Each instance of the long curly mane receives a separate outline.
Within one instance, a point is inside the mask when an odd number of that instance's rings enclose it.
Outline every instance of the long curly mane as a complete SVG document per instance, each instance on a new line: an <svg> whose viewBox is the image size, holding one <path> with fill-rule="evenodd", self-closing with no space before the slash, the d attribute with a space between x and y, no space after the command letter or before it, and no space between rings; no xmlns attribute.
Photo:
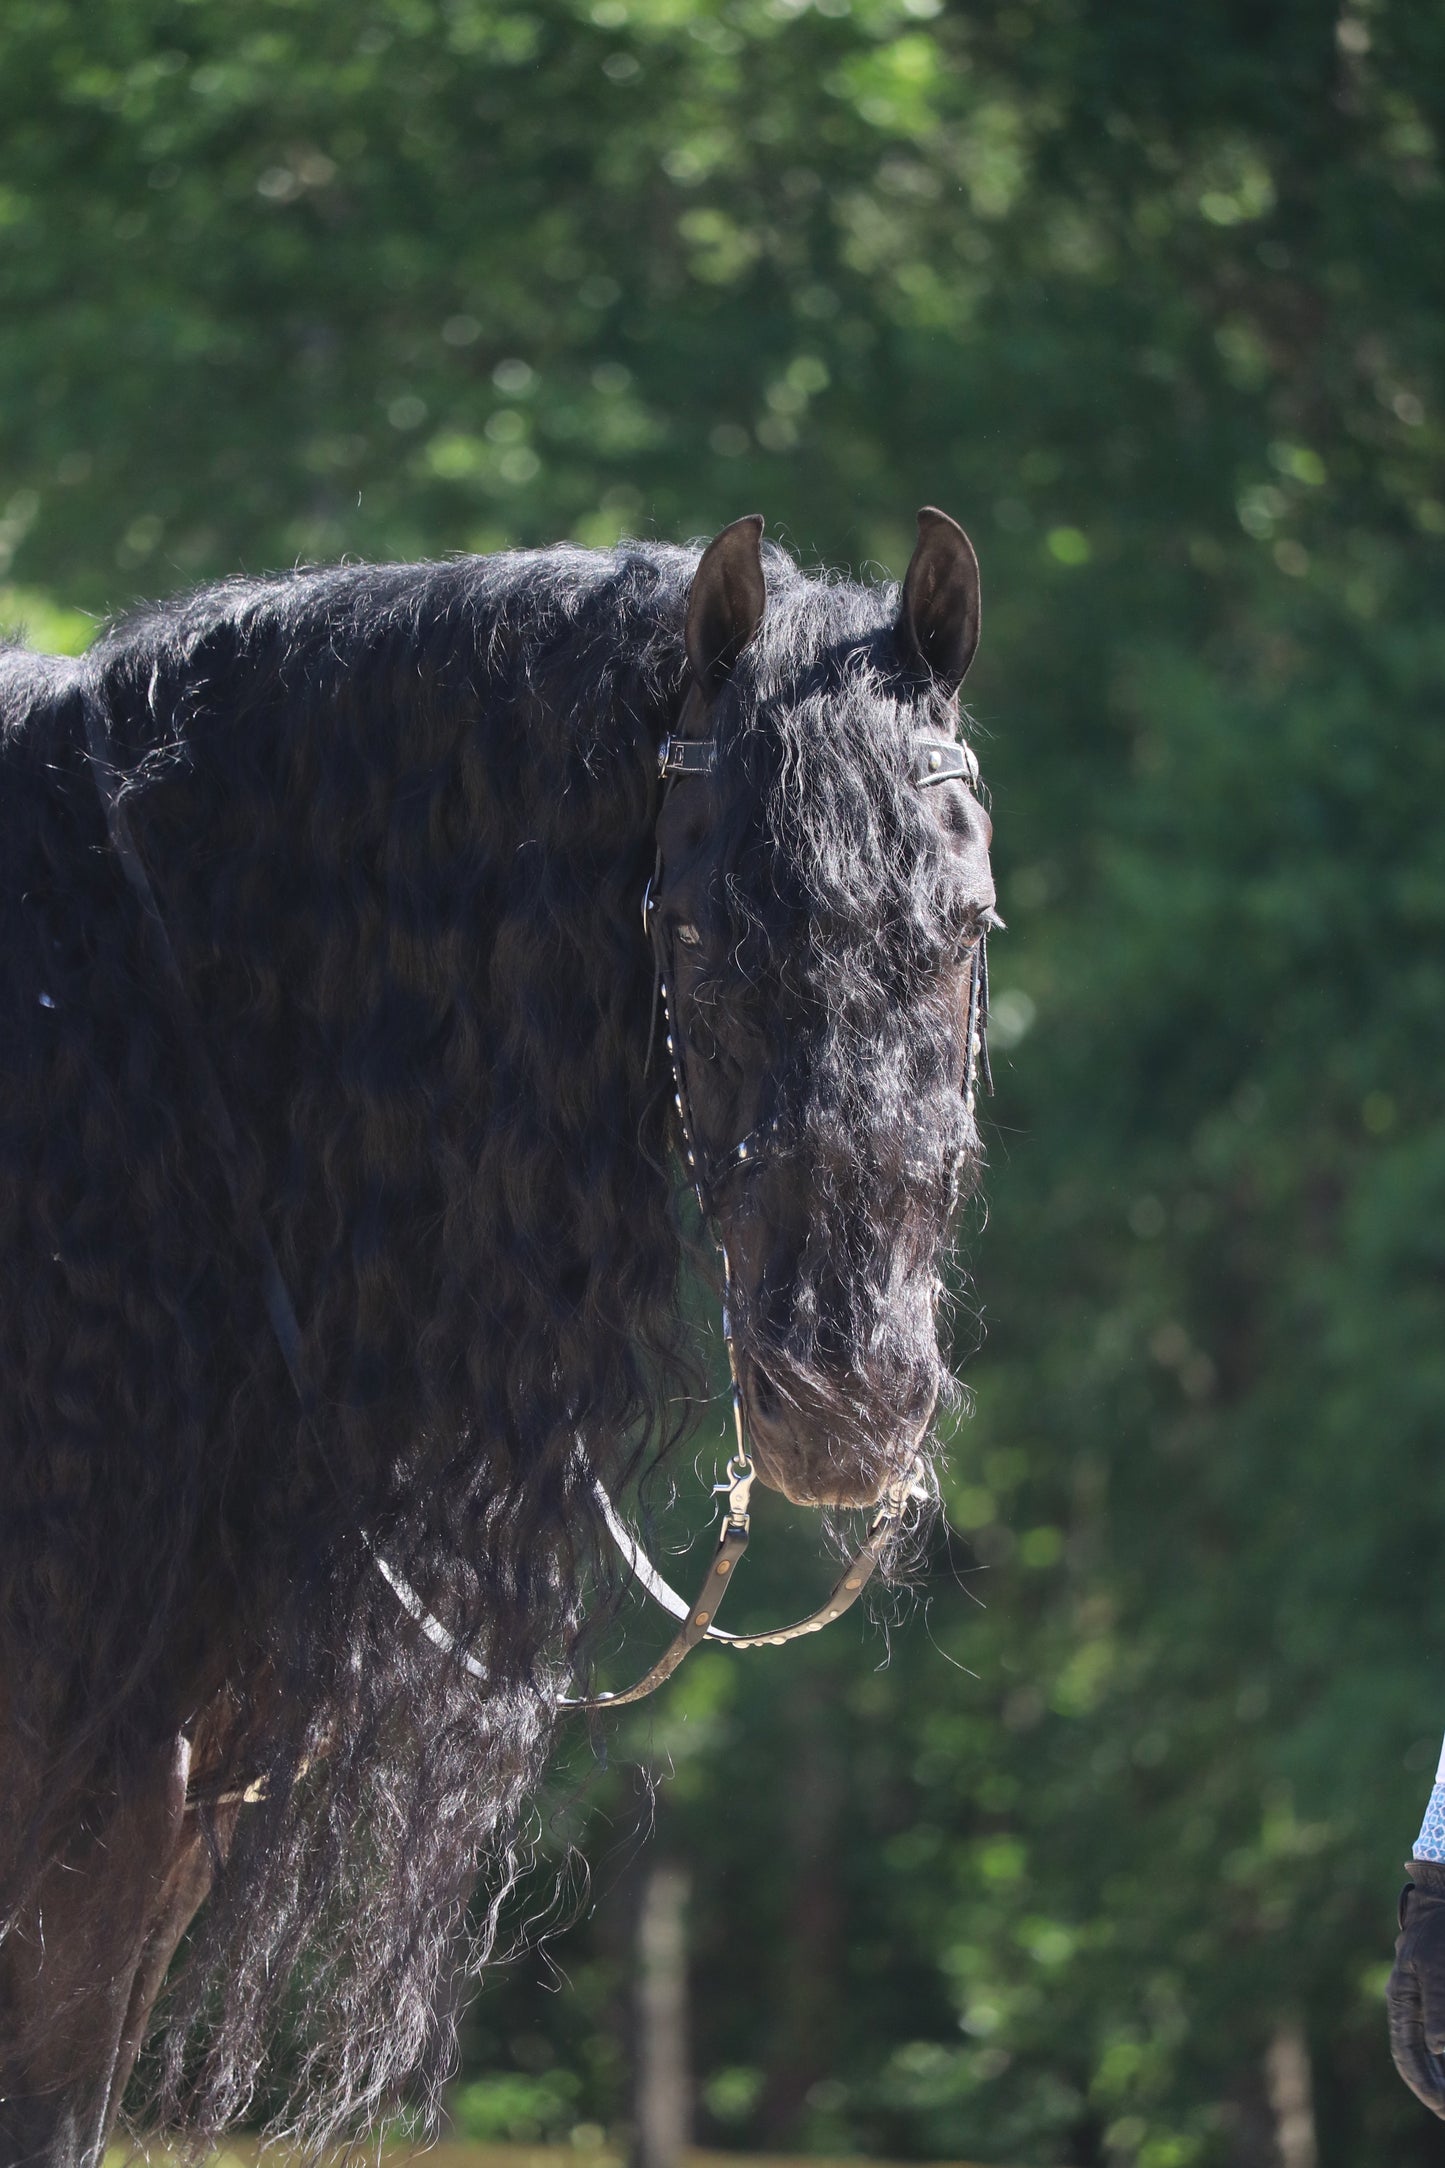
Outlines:
<svg viewBox="0 0 1445 2168"><path fill-rule="evenodd" d="M644 545L234 582L124 622L77 664L0 654L0 1005L0 1367L0 1671L36 1805L1 1905L11 1917L65 1829L157 1739L194 1728L198 1778L260 1791L227 1833L216 1809L218 1880L172 1988L150 2078L151 2113L208 2132L279 2096L313 2140L373 2114L418 2062L445 2059L434 1995L486 1855L503 1881L518 1808L547 1751L558 1685L586 1666L582 1592L599 1552L589 1469L616 1483L670 1443L690 1383L667 1090L645 1063L653 964L637 923L657 808L655 753L684 689L683 617L696 551ZM895 771L909 717L880 660L892 595L813 582L770 551L768 585L780 602L727 719L736 789L718 846L738 924L735 997L767 978L769 943L834 1017L794 1113L816 1146L835 1245L793 1354L802 1377L844 1336L884 1330L867 1288L898 1274L863 1224L909 1169L927 1333L956 1159L968 1147L942 1083L958 1031L917 993L959 913ZM112 848L86 750L86 704L102 719L199 1026L241 1139L241 1173L297 1301L316 1416L297 1408L195 1083L189 1023L159 976ZM458 1638L452 1661L404 1626L370 1548L381 1547ZM817 708L843 630L861 653L841 730ZM263 2077L276 2031L299 2043L294 2067ZM846 936L824 973L816 912ZM809 787L779 796L778 777L801 762Z"/></svg>

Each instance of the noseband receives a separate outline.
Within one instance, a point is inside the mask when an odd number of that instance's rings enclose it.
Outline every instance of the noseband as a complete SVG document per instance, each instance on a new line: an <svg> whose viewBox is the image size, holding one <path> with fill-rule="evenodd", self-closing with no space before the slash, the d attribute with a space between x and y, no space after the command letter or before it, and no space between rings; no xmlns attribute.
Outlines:
<svg viewBox="0 0 1445 2168"><path fill-rule="evenodd" d="M789 1626L740 1636L718 1630L715 1617L749 1541L751 1491L756 1478L734 1348L731 1265L713 1193L727 1175L761 1163L777 1143L774 1127L751 1132L710 1165L702 1152L687 1093L684 1046L671 1002L669 940L659 921L654 892L662 872L660 845L642 905L643 925L655 957L654 1025L660 1001L684 1157L702 1216L719 1248L723 1279L722 1328L729 1363L735 1442L723 1479L712 1488L726 1498L715 1549L700 1592L691 1604L673 1590L626 1527L601 1479L584 1470L605 1524L628 1569L651 1598L681 1622L676 1636L652 1668L629 1690L586 1697L558 1697L558 1709L591 1710L635 1703L655 1691L703 1639L738 1647L779 1646L820 1630L852 1607L893 1543L911 1501L923 1494L916 1458L890 1482L860 1547L819 1609ZM295 1307L255 1200L242 1179L240 1143L150 879L122 802L122 778L111 760L103 711L88 695L83 701L91 768L113 850L139 905L159 974L170 987L241 1235L258 1269L266 1315L321 1461L346 1496L319 1433ZM978 1082L992 1091L987 1053L988 987L985 926L974 945L970 974L964 1100L972 1119ZM358 1531L380 1575L426 1638L484 1684L486 1669L437 1618L363 1530ZM664 799L680 778L711 776L719 765L716 740L668 735L656 755ZM976 785L979 770L969 747L920 740L910 779L920 789L957 779ZM211 1806L248 1802L263 1796L264 1786L203 1795Z"/></svg>

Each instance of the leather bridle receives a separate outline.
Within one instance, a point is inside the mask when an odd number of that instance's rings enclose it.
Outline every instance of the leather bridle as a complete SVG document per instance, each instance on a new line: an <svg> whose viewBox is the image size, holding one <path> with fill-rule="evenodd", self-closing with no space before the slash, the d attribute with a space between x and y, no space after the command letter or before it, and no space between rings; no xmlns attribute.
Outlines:
<svg viewBox="0 0 1445 2168"><path fill-rule="evenodd" d="M721 1179L760 1162L777 1144L773 1130L751 1131L712 1166L705 1159L691 1113L682 1040L673 1008L670 938L655 904L662 868L660 846L643 901L643 925L655 957L654 1020L660 1002L684 1158L703 1218L719 1247L723 1279L722 1325L729 1363L735 1443L724 1477L713 1489L726 1498L714 1551L698 1596L690 1604L669 1586L625 1525L601 1479L587 1470L590 1487L614 1543L641 1588L681 1623L671 1643L643 1677L625 1691L557 1699L559 1709L588 1710L625 1706L652 1694L704 1639L737 1648L776 1647L821 1630L853 1606L900 1532L910 1502L925 1494L916 1457L887 1486L862 1543L817 1611L783 1628L748 1634L722 1632L715 1618L749 1542L751 1489L756 1479L734 1349L731 1264L713 1196ZM91 767L116 858L140 905L154 961L176 1004L199 1096L205 1107L239 1230L257 1266L267 1318L322 1462L345 1497L320 1435L295 1306L258 1208L242 1179L240 1142L124 804L122 776L112 762L104 712L87 694L83 704ZM979 929L971 963L964 1096L971 1117L978 1084L991 1091L986 1042L988 1003L985 925ZM380 1574L425 1637L484 1685L486 1669L431 1612L363 1529L359 1532ZM664 737L656 759L664 801L678 779L710 777L718 766L717 740L674 734ZM910 780L920 789L957 779L976 785L979 770L970 749L960 743L921 739ZM264 1783L201 1796L212 1806L249 1802L264 1795ZM678 720L687 719L692 694Z"/></svg>
<svg viewBox="0 0 1445 2168"><path fill-rule="evenodd" d="M655 1599L682 1621L680 1630L653 1668L629 1690L563 1705L581 1707L617 1706L644 1698L665 1680L700 1641L709 1640L737 1648L778 1647L825 1628L854 1605L901 1530L910 1502L927 1495L917 1455L886 1486L863 1543L846 1565L824 1603L814 1612L786 1627L744 1635L723 1632L715 1623L718 1608L750 1540L750 1492L756 1479L735 1352L732 1316L733 1277L727 1245L716 1207L716 1189L726 1177L757 1168L778 1145L775 1123L751 1130L716 1160L706 1154L693 1118L686 1074L686 1048L672 999L673 944L656 902L663 869L660 843L641 907L644 931L655 957L655 1002L660 1001L683 1155L704 1224L711 1229L722 1266L722 1330L729 1366L735 1445L717 1492L727 1495L714 1556L699 1595L691 1608L669 1587L620 1523L602 1486L597 1488L611 1532L636 1578ZM979 927L971 961L964 1086L965 1105L972 1120L979 1082L993 1090L987 1057L987 924ZM980 774L971 749L957 741L920 740L910 779L919 789L957 779L976 785ZM711 777L719 766L717 740L669 734L658 749L658 774L666 794L678 779Z"/></svg>

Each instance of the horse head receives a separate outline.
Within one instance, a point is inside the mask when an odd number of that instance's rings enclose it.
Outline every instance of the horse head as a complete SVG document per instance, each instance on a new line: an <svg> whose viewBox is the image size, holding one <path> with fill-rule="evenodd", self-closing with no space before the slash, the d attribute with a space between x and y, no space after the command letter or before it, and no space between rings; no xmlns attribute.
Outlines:
<svg viewBox="0 0 1445 2168"><path fill-rule="evenodd" d="M806 1505L865 1505L921 1465L922 1445L948 1375L938 1344L943 1259L958 1200L974 1185L982 1156L973 1099L986 1021L984 942L996 901L976 761L959 739L958 690L978 642L977 559L961 527L931 508L919 515L919 540L900 593L800 580L780 557L771 583L757 517L734 522L704 552L690 588L685 632L691 685L661 764L665 781L649 920L665 992L680 1146L724 1254L732 1351L747 1439L763 1481Z"/></svg>

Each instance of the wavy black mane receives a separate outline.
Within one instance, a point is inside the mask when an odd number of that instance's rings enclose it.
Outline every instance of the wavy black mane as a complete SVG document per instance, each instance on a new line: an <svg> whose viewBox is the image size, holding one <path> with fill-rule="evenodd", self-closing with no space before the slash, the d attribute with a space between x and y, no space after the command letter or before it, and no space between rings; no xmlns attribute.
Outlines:
<svg viewBox="0 0 1445 2168"><path fill-rule="evenodd" d="M485 1854L502 1856L551 1734L553 1696L584 1659L581 1589L599 1553L588 1467L617 1482L668 1445L690 1382L666 1089L644 1066L653 971L637 908L652 863L656 748L683 694L683 614L696 551L644 544L234 582L129 619L75 664L0 653L0 1016L0 1673L33 1807L3 1906L13 1916L56 1842L158 1739L195 1726L197 1771L258 1783L171 1995L150 2101L162 2121L213 2131L254 2102L266 2041L304 1982L301 2059L284 2088L314 2138L372 2114L420 2059L437 2060L432 1991ZM885 1018L958 932L958 903L892 756L928 696L883 689L893 594L810 580L769 552L770 606L745 700L728 712L739 793L722 836L742 991L770 939L834 1006L836 1062L812 1062L813 1100L789 1103L827 1169L837 1231L857 1232L840 1167L866 1105L869 1161L897 1185L925 1118L943 1125L919 1261L932 1296L954 1162L972 1143L944 1104L957 1018L926 1021L907 1070ZM299 1307L318 1414L300 1416L194 1080L194 1051L111 847L86 751L85 706L102 721L207 1049L242 1139L242 1171ZM380 1544L489 1673L486 1693L401 1623L367 1545ZM872 1324L819 1276L813 1338ZM787 925L822 909L846 937L830 965ZM806 720L848 653L844 728ZM812 778L774 820L781 761Z"/></svg>

